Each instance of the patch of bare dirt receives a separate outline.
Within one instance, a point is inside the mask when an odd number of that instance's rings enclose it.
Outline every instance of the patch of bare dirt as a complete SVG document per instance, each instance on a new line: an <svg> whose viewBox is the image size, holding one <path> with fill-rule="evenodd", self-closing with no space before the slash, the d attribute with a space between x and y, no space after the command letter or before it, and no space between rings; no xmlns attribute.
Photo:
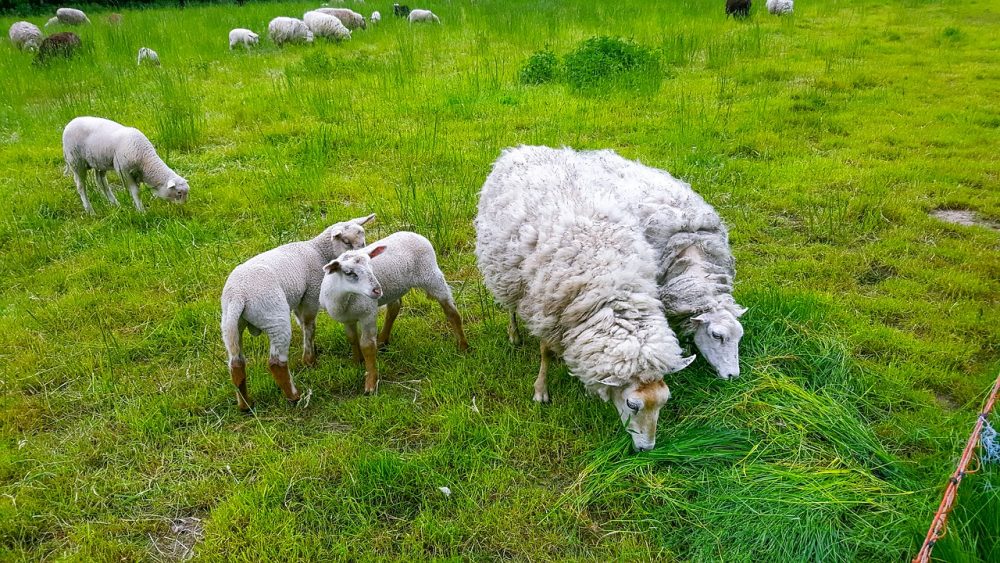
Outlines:
<svg viewBox="0 0 1000 563"><path fill-rule="evenodd" d="M1000 224L981 217L974 211L966 209L938 209L931 212L931 216L946 222L966 226L979 226L994 230L1000 230Z"/></svg>

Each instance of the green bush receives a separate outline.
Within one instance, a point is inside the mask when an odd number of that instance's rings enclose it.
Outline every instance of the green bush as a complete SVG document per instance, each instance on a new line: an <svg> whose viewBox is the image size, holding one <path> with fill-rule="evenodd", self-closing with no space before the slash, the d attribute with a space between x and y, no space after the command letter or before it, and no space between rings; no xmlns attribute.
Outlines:
<svg viewBox="0 0 1000 563"><path fill-rule="evenodd" d="M520 72L519 77L521 84L536 85L551 82L557 78L559 73L559 63L555 53L550 50L546 49L534 53L528 59Z"/></svg>
<svg viewBox="0 0 1000 563"><path fill-rule="evenodd" d="M602 36L589 38L580 43L574 51L565 56L563 68L566 80L572 87L582 90L592 90L616 87L631 89L653 89L659 86L663 76L659 59L654 50L636 43L618 38Z"/></svg>

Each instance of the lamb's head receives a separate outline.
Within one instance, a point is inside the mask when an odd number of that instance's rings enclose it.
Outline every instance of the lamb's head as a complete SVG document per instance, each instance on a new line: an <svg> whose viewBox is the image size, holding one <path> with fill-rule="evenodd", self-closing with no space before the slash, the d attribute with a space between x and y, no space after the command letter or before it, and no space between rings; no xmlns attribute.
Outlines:
<svg viewBox="0 0 1000 563"><path fill-rule="evenodd" d="M334 251L333 256L338 256L342 253L348 251L363 248L366 244L364 225L374 219L376 216L374 213L369 215L334 224L327 231L333 246Z"/></svg>
<svg viewBox="0 0 1000 563"><path fill-rule="evenodd" d="M174 174L165 184L154 190L154 194L159 198L178 203L186 203L189 192L189 186L187 180Z"/></svg>
<svg viewBox="0 0 1000 563"><path fill-rule="evenodd" d="M58 17L51 17L43 26L47 28L52 26L57 25L60 23Z"/></svg>
<svg viewBox="0 0 1000 563"><path fill-rule="evenodd" d="M306 32L306 39L305 39L307 43L311 43L314 42L314 35L312 31L307 29Z"/></svg>
<svg viewBox="0 0 1000 563"><path fill-rule="evenodd" d="M365 19L362 15L361 20L360 27L362 30L366 30L367 28L367 24L366 17Z"/></svg>
<svg viewBox="0 0 1000 563"><path fill-rule="evenodd" d="M333 285L340 292L352 293L377 300L383 295L382 287L376 277L372 268L371 260L380 254L386 249L386 245L379 245L367 251L363 250L348 251L342 254L337 258L324 266L327 277L334 276Z"/></svg>
<svg viewBox="0 0 1000 563"><path fill-rule="evenodd" d="M744 333L743 328L738 318L747 310L733 303L720 305L714 309L691 318L694 329L693 339L698 349L722 379L731 379L740 376L739 355L739 343Z"/></svg>
<svg viewBox="0 0 1000 563"><path fill-rule="evenodd" d="M671 396L669 388L661 378L645 383L634 381L622 387L612 387L607 389L609 398L614 404L623 423L632 437L634 449L639 452L652 450L655 446L657 425L660 411Z"/></svg>

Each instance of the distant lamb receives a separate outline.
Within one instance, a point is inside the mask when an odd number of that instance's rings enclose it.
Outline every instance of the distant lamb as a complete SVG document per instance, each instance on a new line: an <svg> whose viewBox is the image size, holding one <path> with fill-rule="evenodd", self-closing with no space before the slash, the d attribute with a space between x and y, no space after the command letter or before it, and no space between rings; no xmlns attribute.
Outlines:
<svg viewBox="0 0 1000 563"><path fill-rule="evenodd" d="M57 24L72 25L79 25L91 22L84 12L77 9L69 8L59 8L56 12L56 16L48 21L45 25L47 27Z"/></svg>
<svg viewBox="0 0 1000 563"><path fill-rule="evenodd" d="M429 10L419 9L415 9L410 12L408 18L410 23L417 23L421 22L426 23L436 23L440 24L440 20L434 13Z"/></svg>
<svg viewBox="0 0 1000 563"><path fill-rule="evenodd" d="M314 35L303 21L298 19L286 17L276 17L269 22L268 29L269 38L278 46L282 46L287 43L299 43L303 42L310 43L314 41Z"/></svg>
<svg viewBox="0 0 1000 563"><path fill-rule="evenodd" d="M360 250L346 252L324 266L325 273L320 292L320 303L330 316L343 324L352 348L355 361L364 361L366 369L364 393L376 393L378 384L376 349L388 345L394 322L402 306L401 299L410 289L417 288L439 303L458 340L459 350L468 349L461 318L443 274L437 264L435 252L430 242L419 234L404 231L392 234ZM387 313L382 330L376 338L378 309L387 304Z"/></svg>
<svg viewBox="0 0 1000 563"><path fill-rule="evenodd" d="M37 51L43 39L43 35L40 29L32 23L25 21L20 21L13 23L9 30L9 37L13 45L21 50L28 51Z"/></svg>
<svg viewBox="0 0 1000 563"><path fill-rule="evenodd" d="M410 8L406 5L402 5L398 4L393 4L393 15L396 17L407 17L410 13Z"/></svg>
<svg viewBox="0 0 1000 563"><path fill-rule="evenodd" d="M346 27L342 23L337 17L317 11L309 11L304 14L303 20L316 37L321 37L333 39L338 41L351 39L351 31Z"/></svg>
<svg viewBox="0 0 1000 563"><path fill-rule="evenodd" d="M137 210L144 211L139 195L139 182L145 182L157 197L180 203L187 201L189 190L188 182L178 175L163 162L146 136L137 129L123 126L113 121L95 117L78 117L69 122L63 133L63 150L67 168L73 175L77 190L87 213L94 213L85 191L86 170L93 169L99 186L111 205L119 205L106 180L106 172L113 169L127 186Z"/></svg>
<svg viewBox="0 0 1000 563"><path fill-rule="evenodd" d="M672 325L682 336L691 337L700 352L722 379L739 377L739 344L744 332L739 318L745 311L732 297L735 263L729 246L727 229L714 209L686 183L674 178L667 172L625 159L610 150L577 152L567 148L557 150L544 147L523 147L519 149L532 158L558 166L585 170L592 192L610 198L636 217L642 227L641 232L656 254L656 279L665 312Z"/></svg>
<svg viewBox="0 0 1000 563"><path fill-rule="evenodd" d="M153 50L145 47L141 47L138 52L137 64L142 65L143 61L147 61L151 64L158 66L160 65L160 61L157 53Z"/></svg>
<svg viewBox="0 0 1000 563"><path fill-rule="evenodd" d="M319 309L319 297L324 275L324 265L347 251L363 247L366 243L363 225L374 219L373 215L333 224L314 239L289 243L257 255L236 267L227 278L221 297L221 335L228 354L231 378L237 392L238 409L246 411L252 407L246 388L246 362L242 352L242 336L245 328L254 336L263 332L268 335L270 348L269 371L289 402L297 402L300 397L288 368L288 355L291 338L290 314L294 314L303 331L303 363L309 365L315 362L314 337L315 319Z"/></svg>
<svg viewBox="0 0 1000 563"><path fill-rule="evenodd" d="M107 23L111 25L116 26L121 24L123 19L122 15L119 13L113 13L108 15L106 19Z"/></svg>
<svg viewBox="0 0 1000 563"><path fill-rule="evenodd" d="M476 257L486 283L498 302L511 310L509 334L513 342L519 339L515 317L520 314L531 333L540 339L541 363L533 400L548 403L547 374L549 351L562 354L571 374L580 379L588 391L613 402L638 451L654 448L659 411L671 396L663 375L683 369L695 359L684 356L663 312L656 284L655 253L639 231L639 223L633 215L622 211L613 199L591 195L592 182L587 168L569 159L552 159L551 154L524 147L506 150L495 163L481 191L475 227L477 232Z"/></svg>
<svg viewBox="0 0 1000 563"><path fill-rule="evenodd" d="M336 17L340 20L343 25L352 31L359 28L364 30L367 27L365 18L361 14L345 8L320 8L315 11Z"/></svg>
<svg viewBox="0 0 1000 563"><path fill-rule="evenodd" d="M237 28L229 31L229 47L231 51L236 45L243 45L246 49L258 45L259 39L259 35L248 29L241 28Z"/></svg>
<svg viewBox="0 0 1000 563"><path fill-rule="evenodd" d="M381 20L381 15L379 11L374 11L371 15L370 20L372 24L376 24L380 22Z"/></svg>
<svg viewBox="0 0 1000 563"><path fill-rule="evenodd" d="M49 36L44 39L39 47L35 60L35 64L45 64L55 57L71 58L82 45L80 37L76 34L72 32L60 32Z"/></svg>
<svg viewBox="0 0 1000 563"><path fill-rule="evenodd" d="M727 18L730 14L736 18L744 18L749 16L751 7L751 0L726 0L726 10Z"/></svg>
<svg viewBox="0 0 1000 563"><path fill-rule="evenodd" d="M788 14L793 12L793 0L766 0L766 7L769 13L775 15L779 15Z"/></svg>

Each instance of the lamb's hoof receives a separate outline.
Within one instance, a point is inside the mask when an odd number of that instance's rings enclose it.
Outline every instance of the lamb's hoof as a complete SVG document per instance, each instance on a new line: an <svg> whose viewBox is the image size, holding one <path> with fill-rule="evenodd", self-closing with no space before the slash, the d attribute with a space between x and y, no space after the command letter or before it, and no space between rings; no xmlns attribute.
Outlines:
<svg viewBox="0 0 1000 563"><path fill-rule="evenodd" d="M465 341L463 341L459 343L458 348L460 352L466 352L470 351L470 347L468 343Z"/></svg>
<svg viewBox="0 0 1000 563"><path fill-rule="evenodd" d="M303 356L302 361L305 366L310 367L314 367L316 363L316 359L315 355L311 355L313 356Z"/></svg>
<svg viewBox="0 0 1000 563"><path fill-rule="evenodd" d="M517 335L509 335L509 341L511 345L515 346L519 346L522 344L522 340L519 334Z"/></svg>
<svg viewBox="0 0 1000 563"><path fill-rule="evenodd" d="M377 387L370 388L366 387L364 390L364 394L367 396L373 396L375 395L377 391Z"/></svg>
<svg viewBox="0 0 1000 563"><path fill-rule="evenodd" d="M542 392L536 391L534 395L533 400L538 403L547 404L551 403L549 395L547 391Z"/></svg>
<svg viewBox="0 0 1000 563"><path fill-rule="evenodd" d="M246 414L250 414L253 412L254 404L252 402L245 405L238 405L238 409L241 413Z"/></svg>
<svg viewBox="0 0 1000 563"><path fill-rule="evenodd" d="M364 360L363 357L358 355L353 355L352 358L353 362L359 364L363 364Z"/></svg>
<svg viewBox="0 0 1000 563"><path fill-rule="evenodd" d="M377 345L377 350L380 351L384 351L388 349L389 347L389 341L385 341L383 342L378 342Z"/></svg>

